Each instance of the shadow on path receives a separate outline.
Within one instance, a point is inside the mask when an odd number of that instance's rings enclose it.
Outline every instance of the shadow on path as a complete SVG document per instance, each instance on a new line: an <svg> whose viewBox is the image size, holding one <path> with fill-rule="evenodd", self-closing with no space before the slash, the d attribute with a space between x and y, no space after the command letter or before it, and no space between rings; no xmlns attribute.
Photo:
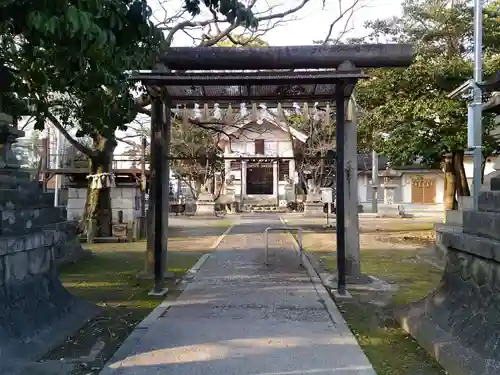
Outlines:
<svg viewBox="0 0 500 375"><path fill-rule="evenodd" d="M299 267L290 236L286 234L270 234L270 267L264 266L264 230L270 225L281 226L278 216L241 218L241 222L221 243L216 253L211 256L177 301L172 305L165 315L157 320L140 339L129 348L124 348L100 375L135 375L168 374L183 375L210 374L225 375L346 374L375 375L373 369L339 314L339 321L333 321L310 281L306 271Z"/></svg>

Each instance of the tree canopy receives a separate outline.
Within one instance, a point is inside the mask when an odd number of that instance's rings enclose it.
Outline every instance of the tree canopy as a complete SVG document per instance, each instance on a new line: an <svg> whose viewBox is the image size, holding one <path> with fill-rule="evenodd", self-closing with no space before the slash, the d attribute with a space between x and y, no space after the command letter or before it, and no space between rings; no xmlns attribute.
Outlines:
<svg viewBox="0 0 500 375"><path fill-rule="evenodd" d="M410 164L419 159L429 165L438 164L446 153L464 151L467 143L467 98L449 99L446 95L472 77L472 9L467 1L458 1L451 7L446 6L447 1L409 0L404 3L403 17L387 20L378 20L366 23L372 32L367 39L371 41L385 40L416 43L416 56L413 65L406 69L385 69L368 72L373 77L358 84L358 100L364 114L360 127L364 138L368 138L376 149L398 164ZM484 68L487 76L500 68L500 57L498 23L500 12L500 1L493 1L484 10ZM490 153L497 145L487 136L493 122L486 116L484 120L485 140Z"/></svg>

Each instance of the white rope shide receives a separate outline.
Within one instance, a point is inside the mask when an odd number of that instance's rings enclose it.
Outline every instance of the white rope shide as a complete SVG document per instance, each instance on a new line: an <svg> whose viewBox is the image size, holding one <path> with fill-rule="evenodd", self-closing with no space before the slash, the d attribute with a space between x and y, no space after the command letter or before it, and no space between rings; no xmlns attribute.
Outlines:
<svg viewBox="0 0 500 375"><path fill-rule="evenodd" d="M91 189L98 189L98 190L106 188L116 187L115 180L115 175L112 173L99 173L97 174L93 174L86 176L88 177L86 178L91 180L91 186L90 184Z"/></svg>

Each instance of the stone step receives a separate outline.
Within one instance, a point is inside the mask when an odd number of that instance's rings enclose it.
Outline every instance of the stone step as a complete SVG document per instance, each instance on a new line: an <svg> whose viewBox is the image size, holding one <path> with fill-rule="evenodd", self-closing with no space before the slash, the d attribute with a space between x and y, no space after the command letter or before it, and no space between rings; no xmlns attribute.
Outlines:
<svg viewBox="0 0 500 375"><path fill-rule="evenodd" d="M478 199L478 205L479 211L492 212L500 212L500 191L480 191Z"/></svg>
<svg viewBox="0 0 500 375"><path fill-rule="evenodd" d="M29 208L14 210L5 209L0 212L1 221L0 228L0 235L8 235L21 234L36 230L50 224L62 222L66 220L66 209L63 207L46 207L44 208Z"/></svg>
<svg viewBox="0 0 500 375"><path fill-rule="evenodd" d="M493 239L500 240L500 212L475 211L471 210L463 211L463 232L475 235L482 236Z"/></svg>
<svg viewBox="0 0 500 375"><path fill-rule="evenodd" d="M461 225L446 223L444 224L439 223L435 224L435 230L441 232L463 233L463 229L462 225Z"/></svg>
<svg viewBox="0 0 500 375"><path fill-rule="evenodd" d="M77 222L73 221L61 221L63 222L48 223L27 233L21 234L0 235L0 256L6 254L35 249L42 247L63 244L67 240L73 241L72 244L79 244L77 233Z"/></svg>
<svg viewBox="0 0 500 375"><path fill-rule="evenodd" d="M32 178L30 173L22 170L12 171L7 171L4 169L0 171L0 189L15 189L19 186L23 186L32 183Z"/></svg>
<svg viewBox="0 0 500 375"><path fill-rule="evenodd" d="M446 210L445 215L445 222L446 224L455 225L462 225L463 223L463 211L457 210Z"/></svg>
<svg viewBox="0 0 500 375"><path fill-rule="evenodd" d="M465 253L469 253L486 259L490 259L500 262L500 241L493 239L478 236L473 234L448 231L443 231L436 227L436 244L439 246L444 246L448 248L452 248Z"/></svg>
<svg viewBox="0 0 500 375"><path fill-rule="evenodd" d="M19 206L26 208L37 208L50 207L54 201L54 193L42 192L40 188L36 189L25 189L0 189L0 209L14 209Z"/></svg>
<svg viewBox="0 0 500 375"><path fill-rule="evenodd" d="M18 179L14 178L12 179L8 178L4 179L0 178L0 189L3 190L21 190L25 191L36 190L40 190L41 188L41 184L39 184L33 181L24 181L20 182Z"/></svg>
<svg viewBox="0 0 500 375"><path fill-rule="evenodd" d="M31 188L32 184L28 181L22 182L14 178L13 179L9 178L5 178L7 179L0 179L0 189L15 190L19 190L27 188Z"/></svg>

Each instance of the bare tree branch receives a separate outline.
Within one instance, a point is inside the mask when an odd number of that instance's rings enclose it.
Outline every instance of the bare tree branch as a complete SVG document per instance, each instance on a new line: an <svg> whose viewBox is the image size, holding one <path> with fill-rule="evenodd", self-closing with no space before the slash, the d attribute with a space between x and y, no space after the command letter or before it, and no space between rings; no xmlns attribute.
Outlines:
<svg viewBox="0 0 500 375"><path fill-rule="evenodd" d="M333 20L329 26L327 33L324 39L321 43L323 44L332 43L331 37L335 26L343 19L347 16L347 20L344 26L344 32L341 32L341 36L338 36L335 43L338 43L340 39L346 32L347 26L356 11L360 9L365 6L366 6L363 2L363 0L353 0L352 4L344 10L342 4L342 0L338 0L338 4L339 13L337 17Z"/></svg>
<svg viewBox="0 0 500 375"><path fill-rule="evenodd" d="M54 125L74 148L83 154L89 157L95 157L96 153L88 147L83 145L76 140L74 138L65 128L55 116L47 110L44 114L49 121Z"/></svg>

